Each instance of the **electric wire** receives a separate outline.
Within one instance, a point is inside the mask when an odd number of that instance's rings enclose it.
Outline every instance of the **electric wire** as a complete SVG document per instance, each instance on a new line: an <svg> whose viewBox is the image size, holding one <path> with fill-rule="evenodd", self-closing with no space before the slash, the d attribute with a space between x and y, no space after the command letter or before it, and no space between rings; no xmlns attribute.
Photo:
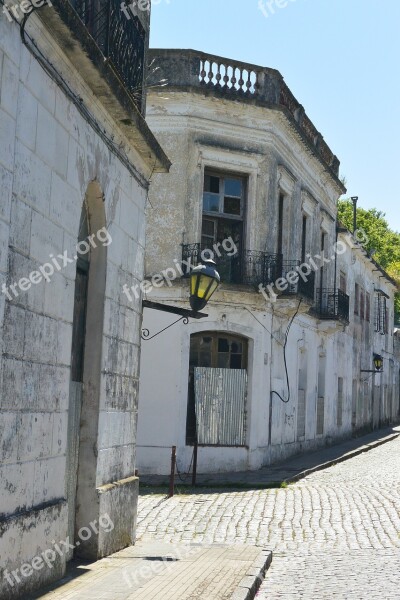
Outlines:
<svg viewBox="0 0 400 600"><path fill-rule="evenodd" d="M283 348L283 353L284 363L288 393L287 399L284 399L280 393L274 390L271 390L270 395L272 401L274 393L284 404L289 403L291 398L291 394L289 376L286 351L287 347L289 333L292 325L295 319L299 312L302 301L302 299L300 299L296 312L294 313L289 322L285 335L285 342Z"/></svg>

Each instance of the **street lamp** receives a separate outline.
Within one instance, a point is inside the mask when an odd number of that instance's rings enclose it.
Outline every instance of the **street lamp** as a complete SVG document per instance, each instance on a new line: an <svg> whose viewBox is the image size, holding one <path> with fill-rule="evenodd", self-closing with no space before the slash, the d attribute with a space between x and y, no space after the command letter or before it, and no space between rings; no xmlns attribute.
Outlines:
<svg viewBox="0 0 400 600"><path fill-rule="evenodd" d="M377 373L381 373L383 372L384 360L382 356L378 354L374 353L373 356L374 370L361 370L362 373L373 373L373 374Z"/></svg>
<svg viewBox="0 0 400 600"><path fill-rule="evenodd" d="M373 360L376 371L377 372L382 372L383 370L383 358L381 355L375 354Z"/></svg>
<svg viewBox="0 0 400 600"><path fill-rule="evenodd" d="M215 263L212 259L203 260L203 263L192 269L190 276L190 302L191 310L188 309L152 301L146 299L142 301L143 308L165 312L180 315L178 320L163 328L162 330L151 336L149 329L143 328L141 338L148 341L156 337L182 320L184 324L189 324L189 318L201 319L209 316L199 311L204 308L220 283L220 277L215 268Z"/></svg>
<svg viewBox="0 0 400 600"><path fill-rule="evenodd" d="M220 276L215 267L216 263L211 259L203 260L203 263L192 269L190 276L190 304L194 312L198 312L204 308L217 288L220 282Z"/></svg>

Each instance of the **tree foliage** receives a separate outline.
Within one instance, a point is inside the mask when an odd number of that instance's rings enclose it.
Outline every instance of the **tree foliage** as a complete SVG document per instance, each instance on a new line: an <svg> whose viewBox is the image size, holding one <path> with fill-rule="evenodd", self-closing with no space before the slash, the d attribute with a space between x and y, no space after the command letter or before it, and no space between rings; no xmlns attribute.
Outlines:
<svg viewBox="0 0 400 600"><path fill-rule="evenodd" d="M357 208L357 227L364 230L368 238L368 242L365 246L366 250L373 255L373 257L388 273L397 282L400 290L400 233L393 231L385 218L385 213L375 208L367 210L362 208ZM350 231L353 227L353 205L351 200L347 199L339 202L338 207L338 218ZM397 293L395 303L396 323L400 323L400 293Z"/></svg>

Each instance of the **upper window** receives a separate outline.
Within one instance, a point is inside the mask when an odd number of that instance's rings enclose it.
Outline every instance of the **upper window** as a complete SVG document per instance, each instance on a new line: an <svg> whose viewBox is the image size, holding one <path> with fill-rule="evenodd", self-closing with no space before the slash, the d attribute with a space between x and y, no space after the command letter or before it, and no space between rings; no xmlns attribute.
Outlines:
<svg viewBox="0 0 400 600"><path fill-rule="evenodd" d="M371 296L367 291L366 296L366 304L365 317L367 322L370 322L371 310Z"/></svg>
<svg viewBox="0 0 400 600"><path fill-rule="evenodd" d="M231 218L242 218L244 210L244 179L239 177L214 174L216 173L206 172L205 175L203 199L203 212L229 216Z"/></svg>
<svg viewBox="0 0 400 600"><path fill-rule="evenodd" d="M302 264L306 262L307 239L307 216L303 215L302 224L302 230L301 251L301 256Z"/></svg>
<svg viewBox="0 0 400 600"><path fill-rule="evenodd" d="M361 288L360 293L360 317L363 321L365 317L365 292L363 288Z"/></svg>
<svg viewBox="0 0 400 600"><path fill-rule="evenodd" d="M343 293L347 293L347 276L345 272L341 271L340 272L340 277L339 288Z"/></svg>
<svg viewBox="0 0 400 600"><path fill-rule="evenodd" d="M359 315L360 305L360 289L359 284L356 283L355 285L355 289L354 308L354 313L355 315Z"/></svg>

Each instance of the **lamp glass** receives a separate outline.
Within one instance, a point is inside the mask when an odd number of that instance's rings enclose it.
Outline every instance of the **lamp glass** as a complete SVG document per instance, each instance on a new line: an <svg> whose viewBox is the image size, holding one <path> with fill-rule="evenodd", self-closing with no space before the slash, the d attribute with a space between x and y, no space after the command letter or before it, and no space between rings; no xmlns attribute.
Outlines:
<svg viewBox="0 0 400 600"><path fill-rule="evenodd" d="M197 266L192 271L190 278L190 303L194 311L202 310L207 303L217 288L220 282L220 277L213 264L208 260L208 263Z"/></svg>
<svg viewBox="0 0 400 600"><path fill-rule="evenodd" d="M374 364L377 371L382 371L383 367L383 360L381 356L377 355L375 355L374 358Z"/></svg>

